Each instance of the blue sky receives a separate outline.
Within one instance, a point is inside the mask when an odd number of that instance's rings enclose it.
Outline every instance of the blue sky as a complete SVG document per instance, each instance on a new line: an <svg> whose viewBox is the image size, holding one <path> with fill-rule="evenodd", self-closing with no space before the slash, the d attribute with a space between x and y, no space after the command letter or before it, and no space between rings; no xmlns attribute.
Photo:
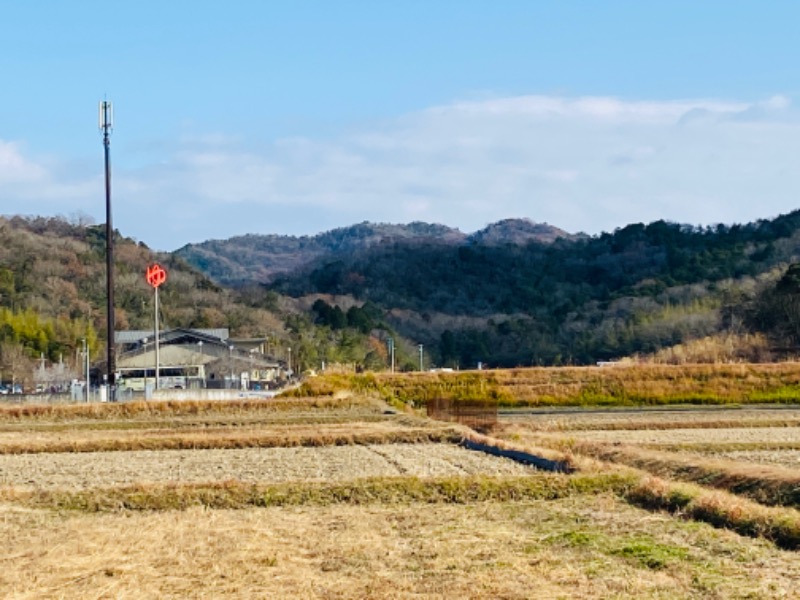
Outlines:
<svg viewBox="0 0 800 600"><path fill-rule="evenodd" d="M97 102L105 96L114 103L115 127L112 139L114 226L157 249L172 250L186 243L247 233L310 234L366 220L389 222L429 221L473 231L501 218L522 217L589 234L662 218L692 224L745 222L795 210L800 190L800 114L797 109L800 3L723 1L487 2L458 1L354 2L204 2L62 2L3 2L0 23L0 204L2 214L88 215L104 223L102 147L96 124Z"/></svg>

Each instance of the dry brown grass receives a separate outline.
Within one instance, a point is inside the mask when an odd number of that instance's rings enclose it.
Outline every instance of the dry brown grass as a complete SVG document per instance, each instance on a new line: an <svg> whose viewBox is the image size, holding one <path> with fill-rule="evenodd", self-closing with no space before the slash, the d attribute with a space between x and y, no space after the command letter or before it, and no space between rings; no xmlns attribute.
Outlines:
<svg viewBox="0 0 800 600"><path fill-rule="evenodd" d="M327 506L333 504L401 504L411 502L426 504L483 502L488 501L502 502L527 499L553 499L571 496L613 492L621 495L638 484L642 476L632 471L615 470L571 476L548 473L533 473L522 468L511 469L509 464L501 475L471 474L466 469L463 474L440 477L403 476L354 478L343 473L334 481L310 480L280 481L276 483L233 480L196 482L145 482L123 485L108 485L104 480L95 485L56 486L31 488L6 486L0 489L0 500L29 508L45 508L86 512L111 512L121 510L184 510L195 505L210 508L235 508L310 505Z"/></svg>
<svg viewBox="0 0 800 600"><path fill-rule="evenodd" d="M654 423L651 415L614 415L591 413L568 415L556 426L549 426L536 419L519 418L501 425L494 434L519 444L545 446L574 453L574 460L580 462L586 457L632 467L660 477L696 483L726 491L732 494L691 492L688 496L684 489L670 484L642 484L638 495L627 496L633 501L650 498L642 504L658 508L667 506L662 501L665 496L658 486L677 490L672 496L685 501L672 503L670 510L753 535L762 535L768 530L786 546L794 548L800 546L800 527L796 511L764 519L759 505L747 502L743 497L771 506L800 507L800 470L719 457L714 454L730 447L746 445L752 451L796 444L800 439L800 430L795 427L770 427L722 429L706 414L699 421L695 413L682 411L669 413L665 411L664 416L672 420L668 428L660 421ZM634 424L656 425L653 430L636 430ZM685 452L687 447L702 449L704 454ZM614 423L618 428L609 430L595 429ZM699 423L711 425L707 430L696 427ZM790 525L783 529L781 523L784 517ZM690 422L695 428L679 429ZM768 411L773 415L784 411ZM766 422L775 422L772 416Z"/></svg>
<svg viewBox="0 0 800 600"><path fill-rule="evenodd" d="M794 363L765 364L667 365L618 365L610 367L519 369L495 372L498 385L504 386L517 404L525 405L596 404L619 405L693 403L717 404L789 400L800 401L800 368Z"/></svg>
<svg viewBox="0 0 800 600"><path fill-rule="evenodd" d="M216 450L149 451L117 453L58 454L0 456L0 468L3 484L10 491L90 490L141 484L145 486L195 485L229 483L255 485L294 482L336 483L362 480L366 478L407 476L428 479L439 477L466 477L476 474L523 477L532 473L532 468L511 461L448 444L380 444L382 445Z"/></svg>
<svg viewBox="0 0 800 600"><path fill-rule="evenodd" d="M800 513L792 509L762 506L727 493L650 477L644 472L575 453L576 443L541 449L558 439L520 425L497 429L504 442L459 427L405 415L382 415L382 406L367 398L348 400L330 397L324 400L295 399L268 404L177 403L93 412L48 411L0 416L0 447L29 453L0 459L48 462L59 472L58 460L90 461L75 473L61 468L62 479L50 486L35 474L30 482L18 478L0 485L0 535L4 540L4 556L0 557L0 596L19 598L151 597L466 598L676 598L790 597L800 576L796 555L776 548L800 548ZM470 472L468 462L489 458L444 444L410 444L408 456L385 443L405 437L411 442L468 439L535 453L580 467L575 475L483 470ZM372 457L401 469L424 468L446 446L448 463L461 472L430 470L429 475L359 478L360 459L342 460L336 452L367 451L360 443L377 441ZM314 462L302 453L328 452L316 471L280 479L275 466L259 470L246 462L244 454L271 454L260 446L280 446L291 462L304 468ZM133 463L141 453L157 463L194 464L197 476L169 475L148 482L148 472ZM100 475L114 470L90 465L95 455L66 453L99 448L110 443L117 452L98 453L97 458L129 467L125 485L115 485ZM133 444L213 449L133 452ZM63 449L61 454L31 454L37 450ZM345 448L300 448L343 443ZM328 474L333 463L342 471L334 478Z"/></svg>
<svg viewBox="0 0 800 600"><path fill-rule="evenodd" d="M640 430L595 430L571 431L562 433L546 432L541 433L542 438L565 439L572 439L579 442L622 443L639 446L657 448L665 447L676 448L703 444L710 449L719 445L744 444L753 447L763 444L782 444L791 445L800 443L800 427L758 428L739 427L731 428L715 428L705 429L695 428L685 429L681 428Z"/></svg>
<svg viewBox="0 0 800 600"><path fill-rule="evenodd" d="M631 507L611 495L503 503L409 505L345 505L260 508L234 511L193 508L181 512L131 513L91 515L0 508L0 536L4 541L0 585L1 596L22 600L58 598L320 598L567 598L586 599L609 598L790 598L800 577L800 561L770 544Z"/></svg>
<svg viewBox="0 0 800 600"><path fill-rule="evenodd" d="M745 444L752 449L771 448L772 443L779 445L794 444L800 434L799 430L791 428L723 429L684 429L626 430L604 431L589 428L558 433L527 428L524 423L517 421L499 428L494 434L501 438L510 440L518 444L552 448L559 451L569 451L577 457L584 456L640 469L658 476L693 482L729 491L769 505L800 506L800 471L785 467L719 458L713 454L715 448L724 449ZM705 454L685 452L687 444L705 449ZM674 416L676 425L683 418L691 419L691 415L679 414ZM652 449L661 445L665 445L664 449Z"/></svg>
<svg viewBox="0 0 800 600"><path fill-rule="evenodd" d="M800 507L800 471L771 465L757 465L730 460L667 452L662 452L624 445L610 445L584 442L571 446L574 452L603 460L635 467L656 475L686 481L690 481L725 490L750 498L762 504Z"/></svg>
<svg viewBox="0 0 800 600"><path fill-rule="evenodd" d="M690 518L735 531L743 535L754 537L763 537L772 541L781 547L791 550L800 550L800 513L794 509L767 507L725 492L717 491L709 491L701 487L688 484L677 484L657 478L648 477L641 480L637 486L625 492L625 498L632 503L648 508L663 510L676 513L685 518Z"/></svg>
<svg viewBox="0 0 800 600"><path fill-rule="evenodd" d="M63 421L95 419L104 421L118 419L128 419L154 417L158 419L205 415L224 415L228 418L256 413L272 413L286 411L311 410L317 411L329 409L338 410L356 407L376 407L375 401L366 397L345 394L328 397L308 397L201 401L186 400L182 401L144 401L109 403L28 405L0 405L0 423L10 422L44 420L49 421L59 420Z"/></svg>
<svg viewBox="0 0 800 600"><path fill-rule="evenodd" d="M461 432L456 428L433 423L422 426L408 425L402 422L388 421L365 423L357 422L316 425L285 425L259 428L243 427L210 428L179 432L173 429L121 430L26 431L0 432L0 454L60 453L126 451L297 447L436 442L454 442L461 439Z"/></svg>
<svg viewBox="0 0 800 600"><path fill-rule="evenodd" d="M782 403L795 404L800 402L800 369L797 363L661 365L621 363L610 367L579 367L527 368L446 373L409 373L397 374L379 373L353 376L333 375L310 379L295 393L332 395L344 389L360 394L376 394L388 401L419 406L435 399L490 400L499 402L501 406L617 406L699 404L719 405L745 403Z"/></svg>
<svg viewBox="0 0 800 600"><path fill-rule="evenodd" d="M617 437L627 435L621 431L652 431L686 429L706 430L727 429L795 428L800 427L800 408L770 406L766 407L709 407L677 408L661 407L657 409L610 409L604 410L580 409L552 412L545 410L510 410L502 413L502 421L505 428L517 425L529 431L579 432L599 430L616 432Z"/></svg>
<svg viewBox="0 0 800 600"><path fill-rule="evenodd" d="M699 339L693 340L660 350L653 355L642 359L648 362L659 364L682 364L748 362L766 362L770 360L771 353L769 342L763 334L750 335L719 334Z"/></svg>
<svg viewBox="0 0 800 600"><path fill-rule="evenodd" d="M773 465L796 470L800 470L800 445L791 449L783 448L764 448L762 444L758 449L735 449L729 450L715 446L710 455L741 462Z"/></svg>

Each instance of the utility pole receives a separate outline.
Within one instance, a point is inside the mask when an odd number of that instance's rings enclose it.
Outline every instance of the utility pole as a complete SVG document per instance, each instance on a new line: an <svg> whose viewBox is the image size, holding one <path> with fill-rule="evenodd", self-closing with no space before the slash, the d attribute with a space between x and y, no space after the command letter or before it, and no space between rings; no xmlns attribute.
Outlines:
<svg viewBox="0 0 800 600"><path fill-rule="evenodd" d="M86 400L87 404L90 400L90 392L89 388L90 384L90 377L89 360L88 343L86 338L82 338L82 369L84 372L85 378Z"/></svg>
<svg viewBox="0 0 800 600"><path fill-rule="evenodd" d="M423 350L423 344L419 344L418 346L419 354L419 368L420 372L424 371Z"/></svg>
<svg viewBox="0 0 800 600"><path fill-rule="evenodd" d="M387 342L389 347L390 357L391 373L395 373L395 355L394 340L390 337Z"/></svg>
<svg viewBox="0 0 800 600"><path fill-rule="evenodd" d="M113 127L113 115L111 102L104 100L99 104L99 126L103 134L105 178L106 226L106 269L107 305L107 379L111 395L110 399L115 401L115 373L116 369L115 358L115 327L114 304L114 270L113 247L113 231L111 206L110 155L110 133Z"/></svg>

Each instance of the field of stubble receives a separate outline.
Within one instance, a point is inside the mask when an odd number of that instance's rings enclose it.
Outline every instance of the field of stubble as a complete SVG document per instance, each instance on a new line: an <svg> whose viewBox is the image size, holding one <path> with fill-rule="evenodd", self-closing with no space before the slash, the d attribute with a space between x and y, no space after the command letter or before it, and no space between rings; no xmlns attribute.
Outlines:
<svg viewBox="0 0 800 600"><path fill-rule="evenodd" d="M716 420L687 412L688 428L657 429L656 422L675 423L675 417L624 415L616 420L583 412L559 417L530 415L504 419L488 439L455 425L390 411L369 399L348 398L336 401L312 399L215 403L179 403L37 412L0 411L0 535L5 543L0 568L0 596L11 598L683 598L795 598L800 569L792 535L800 520L792 505L765 506L721 488L686 488L674 474L654 480L643 467L600 455L630 434L725 431L716 425L741 422L754 437L744 444L794 444L791 423L800 413L775 416L718 413ZM465 437L567 461L578 469L572 474L542 472L510 460L465 449L457 443ZM711 525L692 507L725 506L757 515L766 529L751 532L734 522ZM708 458L705 453L681 447L695 440L642 437L639 445L625 438L627 450ZM694 498L682 511L662 510L652 502L657 492L678 490ZM579 438L602 432L609 437Z"/></svg>

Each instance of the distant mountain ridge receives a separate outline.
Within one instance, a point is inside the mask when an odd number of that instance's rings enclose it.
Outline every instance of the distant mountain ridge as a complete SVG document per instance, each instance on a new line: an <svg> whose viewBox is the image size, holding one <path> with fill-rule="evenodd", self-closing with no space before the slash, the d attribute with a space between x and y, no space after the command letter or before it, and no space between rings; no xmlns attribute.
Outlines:
<svg viewBox="0 0 800 600"><path fill-rule="evenodd" d="M179 256L153 253L143 244L118 236L116 245L115 312L119 329L145 329L152 324L152 291L143 278L146 267L157 259L170 273L159 302L164 324L196 328L229 328L236 337L264 337L291 351L298 364L315 367L323 362L361 365L372 370L386 368L386 340L393 339L401 368L417 369L419 343L431 364L454 367L583 364L675 349L674 358L686 357L683 345L700 341L708 360L720 360L719 349L734 359L763 360L800 352L800 211L750 223L699 227L664 221L634 223L600 235L570 235L549 225L508 218L469 235L450 227L416 222L404 225L362 223L313 236L252 235L186 247L195 251L194 269ZM73 355L84 338L96 354L98 333L104 324L104 227L58 218L0 218L0 370L7 374L19 370L18 357L28 373L43 354L51 361ZM728 343L733 337L750 346L741 352ZM238 284L233 290L214 283L209 277ZM214 264L220 275L201 263Z"/></svg>
<svg viewBox="0 0 800 600"><path fill-rule="evenodd" d="M469 235L445 225L414 222L407 224L393 224L364 222L347 227L339 228L311 236L299 236L250 234L222 240L213 240L184 246L173 253L221 284L233 285L249 282L265 283L274 280L276 276L294 272L319 260L330 259L386 244L420 245L440 244L449 246L476 245L496 246L505 244L522 245L532 242L550 243L560 238L570 239L575 237L561 229L544 223L536 223L528 219L507 219L492 224L481 230Z"/></svg>
<svg viewBox="0 0 800 600"><path fill-rule="evenodd" d="M552 243L559 239L573 239L577 237L561 229L545 223L538 223L525 218L521 219L506 219L489 225L485 228L469 236L470 241L476 244L489 245L501 245L506 244L523 245L533 241L541 243Z"/></svg>

